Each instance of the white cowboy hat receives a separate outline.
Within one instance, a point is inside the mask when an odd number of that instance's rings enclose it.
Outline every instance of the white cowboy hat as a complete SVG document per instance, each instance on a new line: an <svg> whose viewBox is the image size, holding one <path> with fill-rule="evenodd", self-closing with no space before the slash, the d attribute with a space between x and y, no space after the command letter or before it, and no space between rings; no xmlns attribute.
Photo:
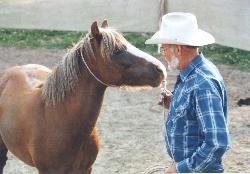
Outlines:
<svg viewBox="0 0 250 174"><path fill-rule="evenodd" d="M162 43L171 44L183 45L196 46L201 46L211 44L215 42L215 40L213 36L209 33L202 30L198 28L197 20L195 16L196 15L190 14L192 13L176 12L172 12L174 13L169 13L163 16L162 19L162 24L161 22L160 30L155 33L150 39L146 40L145 44L164 44Z"/></svg>

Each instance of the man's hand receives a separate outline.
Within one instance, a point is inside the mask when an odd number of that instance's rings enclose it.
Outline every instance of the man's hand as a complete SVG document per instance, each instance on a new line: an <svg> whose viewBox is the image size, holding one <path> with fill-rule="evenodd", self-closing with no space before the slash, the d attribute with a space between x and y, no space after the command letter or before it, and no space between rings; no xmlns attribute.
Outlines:
<svg viewBox="0 0 250 174"><path fill-rule="evenodd" d="M169 109L170 104L172 96L172 93L168 90L164 90L162 87L160 97L158 104L159 105L163 106L163 102L164 103L164 107L167 109Z"/></svg>
<svg viewBox="0 0 250 174"><path fill-rule="evenodd" d="M176 168L174 167L170 168L166 168L164 174L177 173Z"/></svg>

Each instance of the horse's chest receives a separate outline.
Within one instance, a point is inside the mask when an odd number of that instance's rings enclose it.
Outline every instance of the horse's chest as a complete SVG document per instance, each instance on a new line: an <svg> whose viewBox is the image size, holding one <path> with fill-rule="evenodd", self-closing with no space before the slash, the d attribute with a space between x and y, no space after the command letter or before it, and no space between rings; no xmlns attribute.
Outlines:
<svg viewBox="0 0 250 174"><path fill-rule="evenodd" d="M43 168L56 169L56 170L60 169L64 171L70 170L72 174L73 173L81 173L81 172L90 168L96 159L98 151L99 146L96 137L92 135L87 137L84 136L78 137L78 139L68 137L64 139L58 139L55 137L61 137L64 135L60 134L62 135L58 135L53 138L49 140L46 141L49 142L48 147L45 146L37 148L43 151L44 148L45 152L37 151L37 155L39 155L43 154L45 156L40 156L41 158L35 163L40 163L42 164L41 168ZM51 137L51 135L47 136ZM50 149L50 151L46 150Z"/></svg>

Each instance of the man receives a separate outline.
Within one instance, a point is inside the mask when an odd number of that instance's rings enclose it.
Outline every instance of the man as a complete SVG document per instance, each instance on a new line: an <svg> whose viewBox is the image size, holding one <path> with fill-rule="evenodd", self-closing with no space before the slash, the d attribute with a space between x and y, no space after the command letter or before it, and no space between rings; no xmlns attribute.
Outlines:
<svg viewBox="0 0 250 174"><path fill-rule="evenodd" d="M198 47L205 45L210 44L215 42L214 37L210 34L198 28L196 17L189 13L176 12L167 14L163 16L160 30L153 35L150 39L145 42L148 44L162 44L162 51L168 63L169 69L176 69L180 71L173 92L167 91L163 91L165 107L169 109L166 123L166 145L168 153L175 162L175 166L166 169L164 173L213 172L219 173L224 171L222 163L222 156L229 147L229 135L227 121L227 95L223 79L215 65L205 58L202 53L198 53Z"/></svg>

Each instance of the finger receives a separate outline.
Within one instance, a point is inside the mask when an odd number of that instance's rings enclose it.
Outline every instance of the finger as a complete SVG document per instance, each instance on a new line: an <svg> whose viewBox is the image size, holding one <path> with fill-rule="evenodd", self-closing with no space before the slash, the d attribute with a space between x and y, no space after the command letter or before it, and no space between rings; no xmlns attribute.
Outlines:
<svg viewBox="0 0 250 174"><path fill-rule="evenodd" d="M171 91L163 88L162 87L160 91L162 92L169 93L171 94Z"/></svg>
<svg viewBox="0 0 250 174"><path fill-rule="evenodd" d="M170 98L172 95L173 94L161 93L161 96L164 98Z"/></svg>
<svg viewBox="0 0 250 174"><path fill-rule="evenodd" d="M171 91L167 89L163 88L161 88L161 90L162 92L171 93Z"/></svg>
<svg viewBox="0 0 250 174"><path fill-rule="evenodd" d="M166 90L163 88L161 88L160 92L162 93L166 93Z"/></svg>
<svg viewBox="0 0 250 174"><path fill-rule="evenodd" d="M166 91L162 91L160 94L164 96L166 96L167 95Z"/></svg>

